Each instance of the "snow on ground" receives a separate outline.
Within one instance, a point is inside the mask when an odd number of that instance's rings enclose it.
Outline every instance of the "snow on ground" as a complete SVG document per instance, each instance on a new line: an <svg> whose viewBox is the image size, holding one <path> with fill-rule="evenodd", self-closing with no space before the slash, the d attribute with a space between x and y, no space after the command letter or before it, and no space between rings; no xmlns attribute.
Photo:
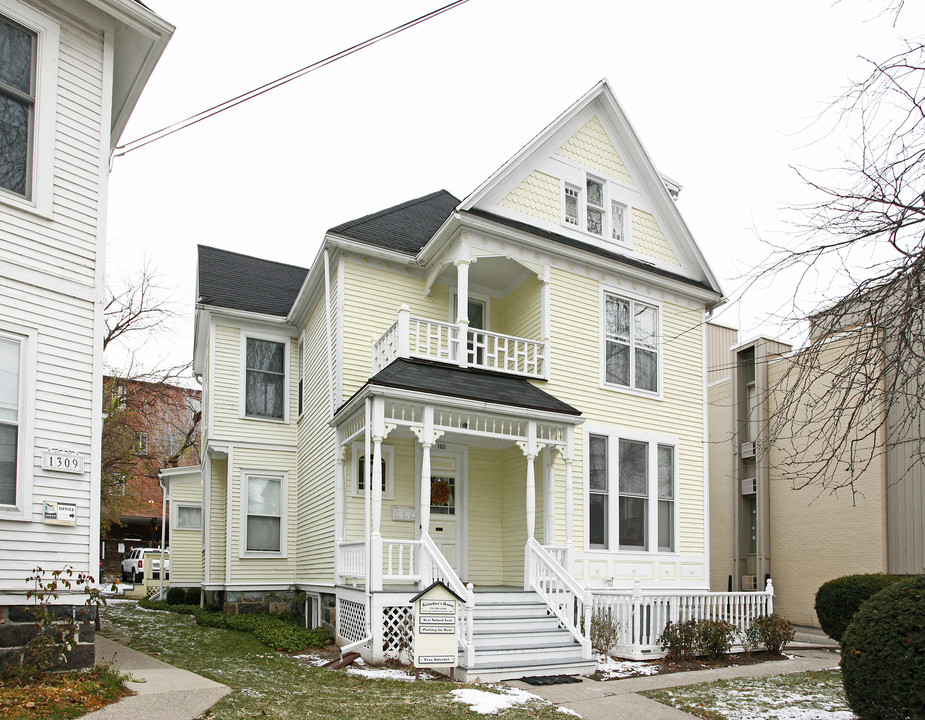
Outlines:
<svg viewBox="0 0 925 720"><path fill-rule="evenodd" d="M466 688L454 690L450 693L456 701L468 704L472 711L482 714L494 714L504 711L517 705L521 705L533 700L547 702L538 696L516 688L504 688L502 693L496 693L483 690Z"/></svg>
<svg viewBox="0 0 925 720"><path fill-rule="evenodd" d="M321 666L330 660L327 658L323 658L313 653L301 653L303 654L292 655L293 658L307 664L314 666Z"/></svg>
<svg viewBox="0 0 925 720"><path fill-rule="evenodd" d="M374 679L382 679L412 681L419 679L426 680L435 677L427 672L420 672L416 679L414 672L399 668L365 667L361 668L353 667L347 667L346 670L348 674Z"/></svg>
<svg viewBox="0 0 925 720"><path fill-rule="evenodd" d="M605 655L599 655L597 658L597 670L602 680L607 680L658 674L658 667L653 662L646 662L617 660Z"/></svg>

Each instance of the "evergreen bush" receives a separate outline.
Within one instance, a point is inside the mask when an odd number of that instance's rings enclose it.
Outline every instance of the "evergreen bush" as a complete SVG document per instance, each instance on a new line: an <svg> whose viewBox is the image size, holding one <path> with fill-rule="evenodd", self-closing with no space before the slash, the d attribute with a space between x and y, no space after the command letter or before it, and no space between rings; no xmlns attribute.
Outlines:
<svg viewBox="0 0 925 720"><path fill-rule="evenodd" d="M833 639L840 642L845 631L852 618L866 600L879 591L904 578L901 576L881 574L861 574L845 576L828 581L817 590L815 601L815 611L822 630Z"/></svg>
<svg viewBox="0 0 925 720"><path fill-rule="evenodd" d="M868 600L858 611L843 635L841 664L846 695L850 707L861 720L925 720L925 574L891 584Z"/></svg>
<svg viewBox="0 0 925 720"><path fill-rule="evenodd" d="M728 621L704 619L697 622L696 633L697 651L699 655L714 659L722 657L729 653L733 642L737 634L737 627Z"/></svg>
<svg viewBox="0 0 925 720"><path fill-rule="evenodd" d="M185 591L184 603L190 605L199 605L201 598L201 589L198 587L188 587Z"/></svg>
<svg viewBox="0 0 925 720"><path fill-rule="evenodd" d="M167 591L166 596L166 600L169 605L173 605L184 604L186 594L184 588L170 587Z"/></svg>

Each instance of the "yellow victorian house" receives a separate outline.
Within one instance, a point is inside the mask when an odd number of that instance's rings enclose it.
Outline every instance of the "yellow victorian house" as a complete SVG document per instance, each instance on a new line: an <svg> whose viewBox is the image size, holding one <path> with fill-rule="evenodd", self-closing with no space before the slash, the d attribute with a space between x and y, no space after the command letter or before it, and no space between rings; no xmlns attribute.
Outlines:
<svg viewBox="0 0 925 720"><path fill-rule="evenodd" d="M329 624L341 645L375 661L402 648L415 593L439 579L461 599L459 664L462 677L488 679L591 670L590 616L602 612L621 628L615 651L639 658L659 651L656 640L666 620L704 611L740 622L770 606L769 593L736 600L709 594L703 320L724 295L675 206L680 187L657 171L606 81L601 81L464 200L442 190L329 229L309 270L202 246L199 250L195 369L203 378L202 588L231 612L268 604L294 586L308 593L307 622Z"/></svg>

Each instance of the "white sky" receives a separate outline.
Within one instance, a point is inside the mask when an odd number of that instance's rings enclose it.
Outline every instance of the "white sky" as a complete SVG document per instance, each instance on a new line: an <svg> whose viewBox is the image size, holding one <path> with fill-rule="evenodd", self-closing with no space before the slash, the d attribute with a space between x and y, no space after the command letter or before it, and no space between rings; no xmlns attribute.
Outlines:
<svg viewBox="0 0 925 720"><path fill-rule="evenodd" d="M840 165L848 138L822 138L823 126L806 128L849 81L867 73L859 55L880 59L899 50L899 39L925 32L925 2L905 8L895 29L892 16L877 16L886 0L783 0L773 3L707 0L567 0L472 0L461 7L211 119L114 161L110 185L107 275L115 281L150 258L174 288L186 314L175 341L146 348L149 360L168 355L172 363L190 358L197 243L305 266L313 261L326 228L444 187L461 199L601 78L607 77L659 170L684 185L678 206L728 295L734 296L742 275L767 255L758 238L785 240L788 205L812 199L790 165L826 168ZM437 8L449 0L282 1L146 0L150 8L178 27L121 139L125 143ZM764 316L793 302L793 293L783 281L723 311L718 320L740 327L743 336L777 330Z"/></svg>

